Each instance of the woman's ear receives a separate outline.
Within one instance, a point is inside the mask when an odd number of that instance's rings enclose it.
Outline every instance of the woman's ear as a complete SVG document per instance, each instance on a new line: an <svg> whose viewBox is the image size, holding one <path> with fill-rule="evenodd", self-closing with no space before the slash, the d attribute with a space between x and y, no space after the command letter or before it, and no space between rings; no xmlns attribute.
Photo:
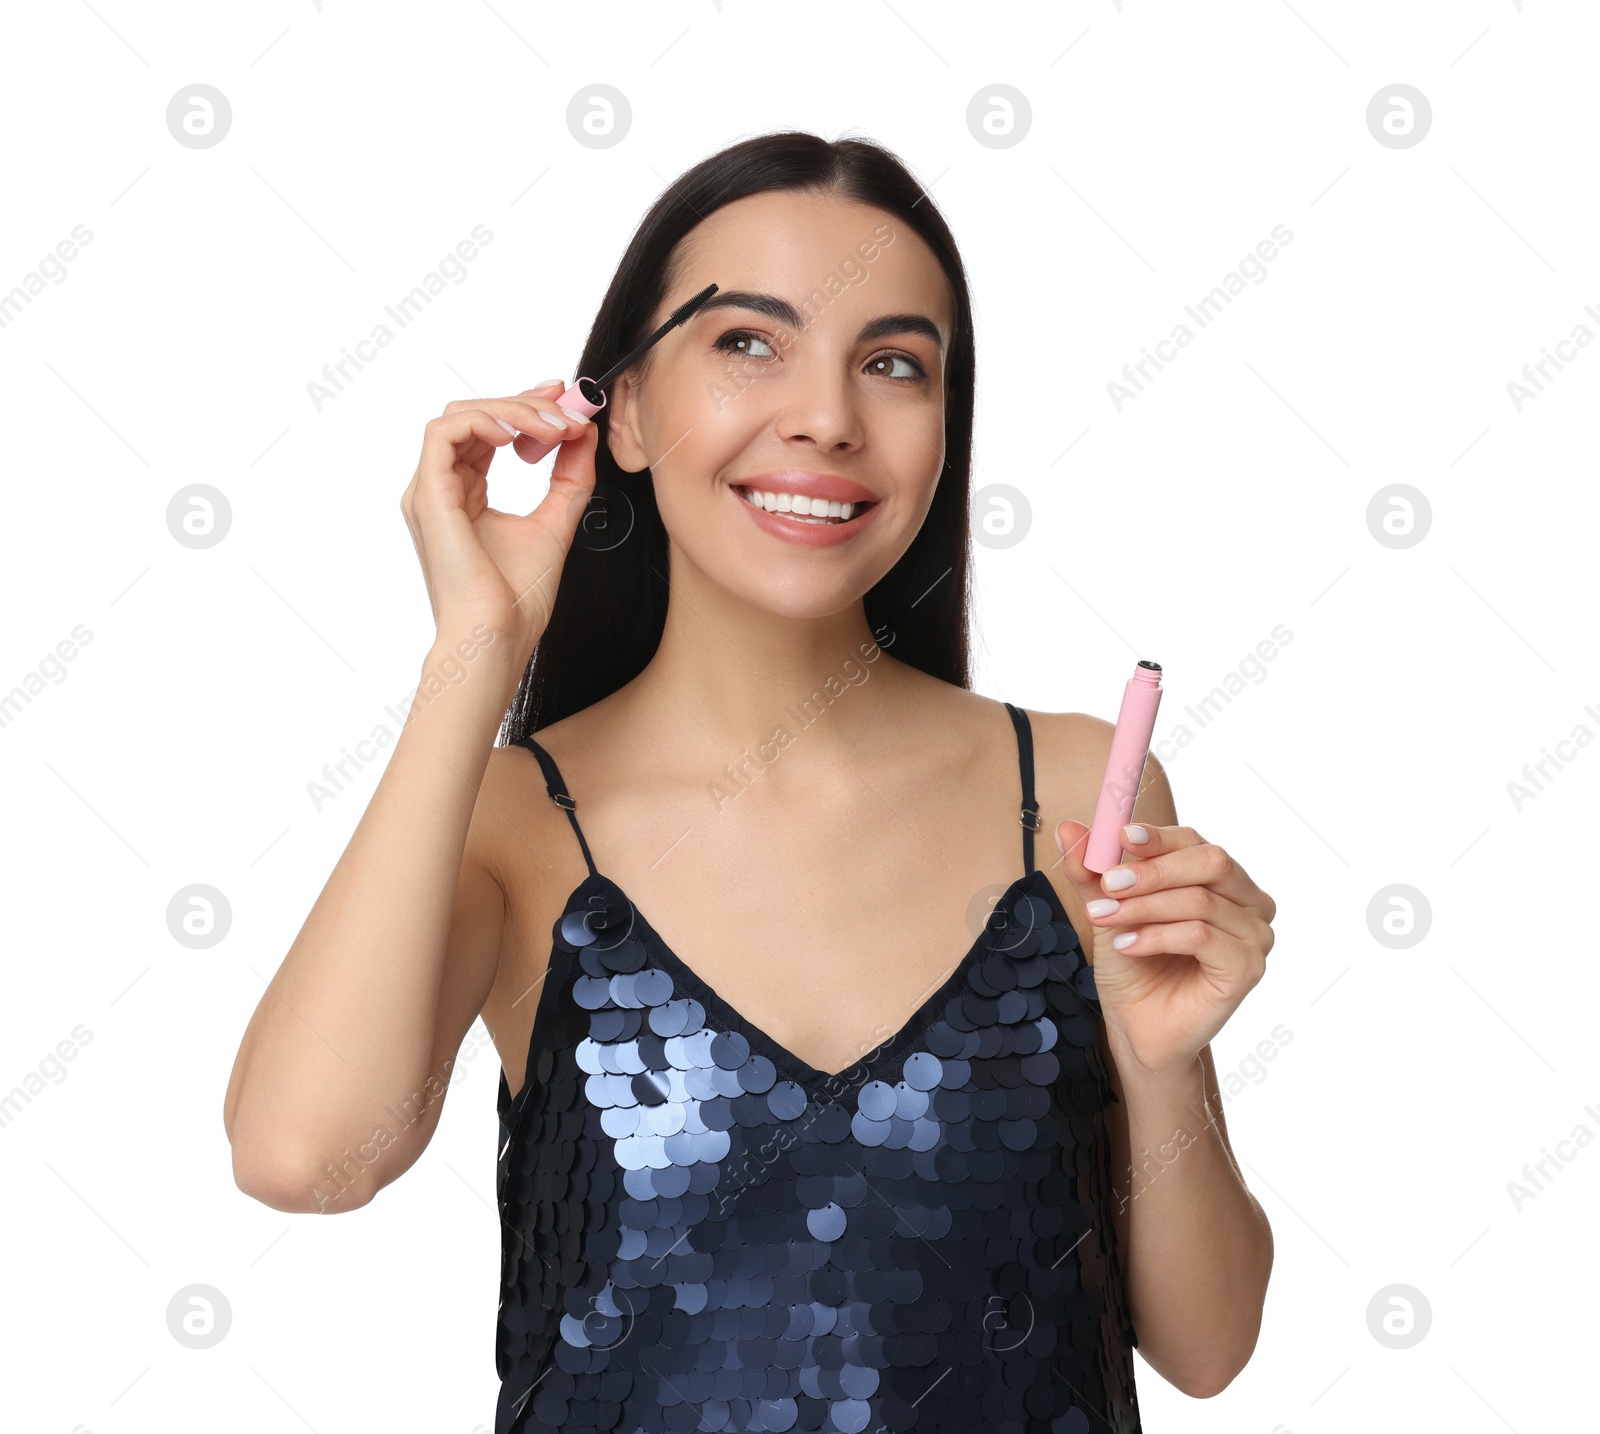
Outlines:
<svg viewBox="0 0 1600 1434"><path fill-rule="evenodd" d="M634 473L645 470L650 464L638 431L636 397L631 374L624 374L612 384L607 400L609 449L615 462L625 472Z"/></svg>

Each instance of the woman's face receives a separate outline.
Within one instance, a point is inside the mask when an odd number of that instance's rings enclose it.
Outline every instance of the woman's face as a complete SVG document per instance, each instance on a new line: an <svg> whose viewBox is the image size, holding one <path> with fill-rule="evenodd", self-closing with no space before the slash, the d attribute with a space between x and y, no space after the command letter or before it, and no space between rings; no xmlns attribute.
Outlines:
<svg viewBox="0 0 1600 1434"><path fill-rule="evenodd" d="M714 584L764 609L797 618L833 614L859 600L900 558L924 522L944 463L945 371L953 319L949 284L931 250L907 225L878 209L850 200L786 191L747 197L716 210L681 241L679 273L651 327L712 282L720 286L711 300L655 347L643 381L618 380L608 399L610 451L624 471L653 470L655 496L679 566L685 560ZM855 502L851 519L818 522L825 500Z"/></svg>

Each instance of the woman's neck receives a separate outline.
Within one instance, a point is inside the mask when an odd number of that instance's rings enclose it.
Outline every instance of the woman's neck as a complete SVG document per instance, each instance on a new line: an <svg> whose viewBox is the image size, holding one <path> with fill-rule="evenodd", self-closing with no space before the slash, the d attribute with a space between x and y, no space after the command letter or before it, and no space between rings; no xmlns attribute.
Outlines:
<svg viewBox="0 0 1600 1434"><path fill-rule="evenodd" d="M750 605L710 584L687 563L680 563L672 583L662 640L647 667L618 695L628 727L638 731L640 722L683 723L694 730L692 744L731 752L770 741L779 727L796 736L827 714L815 751L855 748L853 733L875 729L903 705L920 674L892 658L873 633L860 600L831 615L793 618Z"/></svg>

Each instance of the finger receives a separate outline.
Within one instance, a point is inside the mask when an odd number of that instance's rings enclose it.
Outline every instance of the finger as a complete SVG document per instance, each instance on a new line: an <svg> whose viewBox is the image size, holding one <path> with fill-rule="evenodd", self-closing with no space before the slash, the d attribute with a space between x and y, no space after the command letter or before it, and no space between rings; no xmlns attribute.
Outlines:
<svg viewBox="0 0 1600 1434"><path fill-rule="evenodd" d="M1205 969L1227 982L1256 984L1264 973L1265 961L1255 946L1239 937L1203 922L1155 923L1121 934L1112 941L1120 953L1132 957L1167 954L1191 956Z"/></svg>
<svg viewBox="0 0 1600 1434"><path fill-rule="evenodd" d="M425 425L421 457L416 474L416 500L419 504L436 505L442 502L453 507L462 507L463 485L456 469L457 462L476 440L496 448L511 443L514 435L491 413L483 408L466 408L437 416Z"/></svg>
<svg viewBox="0 0 1600 1434"><path fill-rule="evenodd" d="M1258 906L1263 893L1227 851L1218 845L1200 840L1198 844L1182 846L1159 855L1128 860L1102 874L1098 883L1104 894L1121 898L1156 890L1188 885L1208 886L1219 894L1243 906ZM1152 843L1158 829L1151 827ZM1167 833L1182 829L1166 828Z"/></svg>
<svg viewBox="0 0 1600 1434"><path fill-rule="evenodd" d="M1131 928L1148 924L1193 921L1205 922L1244 940L1258 938L1265 924L1255 912L1218 894L1211 887L1192 885L1167 889L1129 898L1099 896L1085 904L1087 915L1095 927L1110 929Z"/></svg>
<svg viewBox="0 0 1600 1434"><path fill-rule="evenodd" d="M592 419L583 413L561 407L552 396L542 396L531 400L532 405L548 420L557 426L564 425L564 432L570 433L587 426L593 427Z"/></svg>
<svg viewBox="0 0 1600 1434"><path fill-rule="evenodd" d="M592 427L592 422L586 416L564 409L550 401L540 401L529 405L536 418L531 423L523 419L520 431L530 433L551 447L575 436L587 427ZM525 456L520 444L517 449L519 456Z"/></svg>
<svg viewBox="0 0 1600 1434"><path fill-rule="evenodd" d="M532 431L539 437L552 441L568 436L573 429L590 421L586 418L563 409L549 396L520 397L452 401L445 408L446 416L481 408L495 416L509 432Z"/></svg>
<svg viewBox="0 0 1600 1434"><path fill-rule="evenodd" d="M565 550L569 550L595 490L596 477L595 464L599 431L591 424L583 426L559 443L552 466L548 490L529 516L549 522L556 529Z"/></svg>
<svg viewBox="0 0 1600 1434"><path fill-rule="evenodd" d="M567 388L566 380L553 379L542 382L516 396L520 399L529 401L537 399L548 400L553 403Z"/></svg>
<svg viewBox="0 0 1600 1434"><path fill-rule="evenodd" d="M1069 877L1080 890L1104 891L1102 874L1088 869L1084 864L1091 828L1083 823L1068 818L1057 824L1054 839L1064 855L1064 867ZM1179 833L1188 832L1187 828L1155 826L1145 823L1126 826L1121 830L1126 849L1134 853L1127 862L1137 863L1145 859L1146 853L1155 854L1176 849L1187 844ZM1131 842L1128 833L1143 833L1148 839L1142 844ZM1195 842L1200 841L1198 835L1190 832Z"/></svg>
<svg viewBox="0 0 1600 1434"><path fill-rule="evenodd" d="M1058 823L1054 832L1056 843L1063 853L1062 869L1081 898L1086 901L1100 894L1098 874L1089 871L1083 864L1090 828L1077 820L1067 819Z"/></svg>
<svg viewBox="0 0 1600 1434"><path fill-rule="evenodd" d="M598 443L598 429L591 423L585 423L568 436L558 449L552 466L550 484L552 493L564 491L577 508L576 523L594 490L596 448L587 441L592 435Z"/></svg>
<svg viewBox="0 0 1600 1434"><path fill-rule="evenodd" d="M550 379L529 388L514 396L517 400L527 400L537 397L552 399L559 396L567 387L566 381L561 379ZM469 399L452 401L445 406L444 412L448 413L470 407L481 406L490 401L480 396Z"/></svg>
<svg viewBox="0 0 1600 1434"><path fill-rule="evenodd" d="M1136 823L1123 827L1124 848L1128 855L1127 863L1194 847L1211 845L1191 827L1178 825L1158 826L1152 823ZM1214 888L1246 910L1252 911L1269 923L1276 918L1276 903L1236 860L1231 860L1231 873L1220 883L1213 883ZM1126 890L1143 890L1142 883ZM1142 841L1135 839L1142 835L1146 839Z"/></svg>
<svg viewBox="0 0 1600 1434"><path fill-rule="evenodd" d="M1205 839L1192 827L1181 825L1159 825L1149 822L1138 822L1124 825L1120 833L1123 849L1130 859L1147 859L1205 844Z"/></svg>

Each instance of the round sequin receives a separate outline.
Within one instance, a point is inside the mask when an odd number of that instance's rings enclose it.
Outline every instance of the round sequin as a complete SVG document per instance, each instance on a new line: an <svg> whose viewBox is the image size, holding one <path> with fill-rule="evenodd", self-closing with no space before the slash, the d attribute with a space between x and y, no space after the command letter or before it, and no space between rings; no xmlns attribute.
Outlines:
<svg viewBox="0 0 1600 1434"><path fill-rule="evenodd" d="M738 1067L737 1074L740 1086L746 1091L755 1094L763 1093L771 1089L776 1079L776 1070L773 1062L766 1057L758 1054L750 1056L748 1060Z"/></svg>
<svg viewBox="0 0 1600 1434"><path fill-rule="evenodd" d="M680 1035L687 1029L689 1016L687 1005L683 1000L670 1000L663 1004L655 1005L649 1014L649 1023L652 1031L664 1037Z"/></svg>
<svg viewBox="0 0 1600 1434"><path fill-rule="evenodd" d="M882 1080L869 1082L861 1088L857 1098L857 1107L861 1115L870 1121L879 1122L886 1120L894 1113L897 1103L893 1087Z"/></svg>
<svg viewBox="0 0 1600 1434"><path fill-rule="evenodd" d="M586 913L580 910L568 912L562 919L560 926L561 937L570 945L576 947L585 946L595 940L595 933L586 921Z"/></svg>
<svg viewBox="0 0 1600 1434"><path fill-rule="evenodd" d="M633 992L636 1003L642 1006L658 1006L670 998L673 990L672 981L665 971L655 968L647 968L639 971L633 978Z"/></svg>
<svg viewBox="0 0 1600 1434"><path fill-rule="evenodd" d="M610 981L605 977L579 976L572 984L573 998L580 1006L591 1010L600 1009L612 999Z"/></svg>
<svg viewBox="0 0 1600 1434"><path fill-rule="evenodd" d="M642 1072L634 1075L631 1084L631 1090L635 1099L641 1104L648 1105L659 1104L667 1099L669 1087L664 1075L657 1072Z"/></svg>
<svg viewBox="0 0 1600 1434"><path fill-rule="evenodd" d="M895 1114L904 1119L914 1120L920 1117L928 1110L929 1098L927 1091L907 1085L896 1087L896 1103Z"/></svg>
<svg viewBox="0 0 1600 1434"><path fill-rule="evenodd" d="M1033 929L1044 928L1051 920L1050 908L1043 900L1035 896L1024 896L1019 898L1016 908L1016 920Z"/></svg>
<svg viewBox="0 0 1600 1434"><path fill-rule="evenodd" d="M942 1068L936 1055L928 1051L918 1051L907 1057L904 1064L904 1079L907 1085L919 1091L930 1091L939 1085L942 1072Z"/></svg>
<svg viewBox="0 0 1600 1434"><path fill-rule="evenodd" d="M807 1228L816 1239L829 1242L839 1239L844 1234L847 1222L845 1211L835 1203L831 1202L825 1206L808 1211L806 1218Z"/></svg>
<svg viewBox="0 0 1600 1434"><path fill-rule="evenodd" d="M605 969L615 972L631 973L639 970L644 966L647 956L642 943L633 939L612 940L608 932L604 940L597 938L590 950L593 956Z"/></svg>
<svg viewBox="0 0 1600 1434"><path fill-rule="evenodd" d="M807 1105L806 1092L794 1081L786 1080L773 1085L767 1094L767 1106L773 1117L780 1122L794 1120L803 1113Z"/></svg>
<svg viewBox="0 0 1600 1434"><path fill-rule="evenodd" d="M828 1411L833 1427L845 1434L858 1434L867 1427L871 1417L870 1406L865 1400L844 1400L833 1404Z"/></svg>
<svg viewBox="0 0 1600 1434"><path fill-rule="evenodd" d="M889 1138L892 1124L889 1120L872 1120L864 1112L858 1111L851 1121L850 1132L857 1142L864 1146L874 1147L883 1145Z"/></svg>

